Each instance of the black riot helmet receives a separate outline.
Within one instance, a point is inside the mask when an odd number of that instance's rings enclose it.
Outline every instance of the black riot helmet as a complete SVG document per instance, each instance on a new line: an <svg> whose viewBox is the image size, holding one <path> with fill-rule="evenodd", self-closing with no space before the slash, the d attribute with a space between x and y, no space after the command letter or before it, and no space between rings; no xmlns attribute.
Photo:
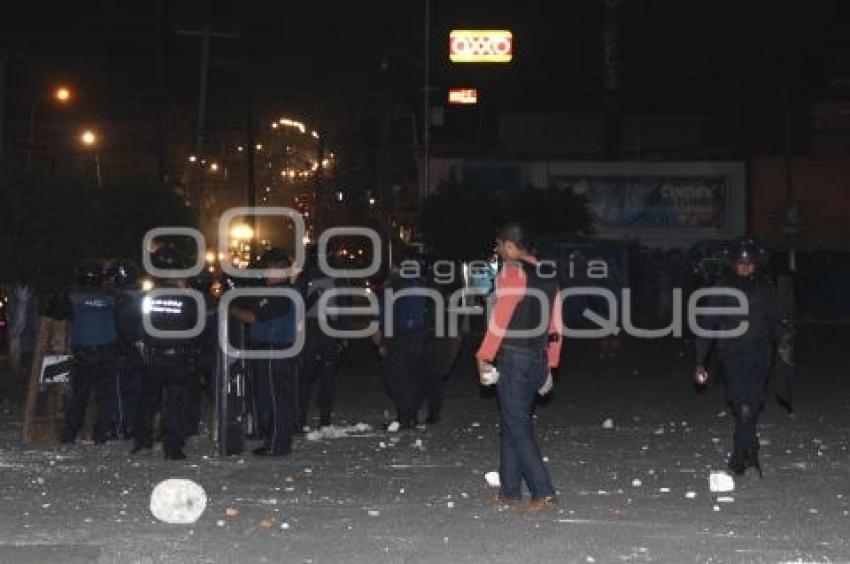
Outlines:
<svg viewBox="0 0 850 564"><path fill-rule="evenodd" d="M723 255L728 264L733 267L735 263L742 261L747 261L751 262L758 267L765 265L768 258L768 253L755 239L749 236L743 236L736 239L724 249Z"/></svg>
<svg viewBox="0 0 850 564"><path fill-rule="evenodd" d="M183 255L172 245L162 245L151 254L151 261L154 267L161 269L181 269L185 268L185 263Z"/></svg>
<svg viewBox="0 0 850 564"><path fill-rule="evenodd" d="M102 287L104 280L104 268L101 262L94 260L85 260L78 265L76 272L77 283L82 287L91 288L97 288Z"/></svg>
<svg viewBox="0 0 850 564"><path fill-rule="evenodd" d="M138 266L133 261L126 259L116 259L108 270L109 274L117 288L124 289L132 288L138 285L140 270Z"/></svg>
<svg viewBox="0 0 850 564"><path fill-rule="evenodd" d="M274 247L264 252L260 260L260 264L262 268L267 268L273 264L279 267L287 268L292 265L289 255L282 249Z"/></svg>
<svg viewBox="0 0 850 564"><path fill-rule="evenodd" d="M214 280L212 274L207 270L205 269L195 276L189 279L187 282L188 287L196 290L205 295L210 295Z"/></svg>

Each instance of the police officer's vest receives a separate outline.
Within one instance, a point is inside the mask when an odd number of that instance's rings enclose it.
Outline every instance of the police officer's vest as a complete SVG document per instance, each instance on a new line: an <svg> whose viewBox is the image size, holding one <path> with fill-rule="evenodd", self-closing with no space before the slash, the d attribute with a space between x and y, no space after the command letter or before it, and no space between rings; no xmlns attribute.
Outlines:
<svg viewBox="0 0 850 564"><path fill-rule="evenodd" d="M402 335L425 329L427 324L428 304L429 297L417 294L396 298L393 303L393 335ZM398 283L393 285L396 293L404 289L424 287L420 279L413 280L402 278Z"/></svg>
<svg viewBox="0 0 850 564"><path fill-rule="evenodd" d="M256 322L249 327L249 334L251 341L258 344L271 345L289 345L295 342L296 330L295 310L293 306L285 315Z"/></svg>
<svg viewBox="0 0 850 564"><path fill-rule="evenodd" d="M89 292L72 292L69 297L73 314L69 343L71 347L100 347L114 344L116 340L115 321L115 302L114 297L103 291L91 291Z"/></svg>
<svg viewBox="0 0 850 564"><path fill-rule="evenodd" d="M761 353L766 348L770 348L774 340L781 341L786 331L780 328L781 313L774 289L769 279L758 274L752 278L731 277L719 286L736 288L746 295L748 306L746 315L727 315L718 317L718 329L729 330L736 328L743 322L748 324L748 330L738 337L718 339L717 344L718 351L727 353L736 352L748 352ZM737 300L718 298L711 304L717 306L738 306Z"/></svg>
<svg viewBox="0 0 850 564"><path fill-rule="evenodd" d="M508 331L503 340L503 345L531 348L545 349L550 339L549 329L552 309L556 299L558 290L557 277L543 278L539 276L536 265L521 260L517 262L522 266L525 275L526 289L536 289L538 296L524 296L515 308L508 327ZM522 337L513 336L515 331L525 331L533 336ZM559 338L555 334L550 338ZM530 331L541 328L534 333Z"/></svg>
<svg viewBox="0 0 850 564"><path fill-rule="evenodd" d="M149 318L150 325L155 329L161 331L187 331L193 329L198 322L199 313L195 301L192 297L178 294L173 295L163 294L155 297L145 296L142 301L142 310ZM185 338L159 337L149 334L145 331L144 337L145 341L159 344L190 345L193 341Z"/></svg>

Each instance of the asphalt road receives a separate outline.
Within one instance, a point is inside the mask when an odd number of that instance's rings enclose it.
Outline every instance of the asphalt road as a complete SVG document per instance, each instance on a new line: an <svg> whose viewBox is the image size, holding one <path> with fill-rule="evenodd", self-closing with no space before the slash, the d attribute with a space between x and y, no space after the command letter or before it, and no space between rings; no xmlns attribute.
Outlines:
<svg viewBox="0 0 850 564"><path fill-rule="evenodd" d="M130 458L128 444L115 442L102 447L84 444L66 448L26 448L18 442L19 421L11 408L4 413L0 453L0 562L343 562L347 563L698 562L850 562L850 466L847 452L850 417L844 337L831 328L802 335L794 417L771 402L762 419L764 480L743 479L723 501L709 491L709 470L724 468L732 423L717 385L698 395L690 384L691 360L682 343L628 343L617 359L600 359L592 344L568 343L554 398L538 409L541 444L562 502L555 511L528 517L488 505L486 473L498 468L498 422L495 399L482 394L473 377L468 348L446 385L446 410L440 425L392 435L380 428L390 407L381 388L374 359L363 344L342 373L337 424L367 423L374 429L339 438L297 442L292 456L284 459L216 458L211 441L192 438L185 463L164 462L159 454ZM190 478L203 486L210 498L205 513L195 525L169 525L155 520L148 509L151 490L160 480L172 477ZM602 428L610 417L614 428Z"/></svg>

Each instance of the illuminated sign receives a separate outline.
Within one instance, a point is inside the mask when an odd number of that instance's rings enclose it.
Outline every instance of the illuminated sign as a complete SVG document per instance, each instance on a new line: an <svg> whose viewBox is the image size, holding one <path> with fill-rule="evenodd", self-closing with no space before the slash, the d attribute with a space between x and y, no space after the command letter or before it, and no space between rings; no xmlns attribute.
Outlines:
<svg viewBox="0 0 850 564"><path fill-rule="evenodd" d="M454 88L449 90L448 97L448 103L451 105L473 105L477 103L478 99L478 91L473 88Z"/></svg>
<svg viewBox="0 0 850 564"><path fill-rule="evenodd" d="M511 31L501 30L453 30L450 34L450 61L458 63L506 63L512 61L513 47L513 40Z"/></svg>

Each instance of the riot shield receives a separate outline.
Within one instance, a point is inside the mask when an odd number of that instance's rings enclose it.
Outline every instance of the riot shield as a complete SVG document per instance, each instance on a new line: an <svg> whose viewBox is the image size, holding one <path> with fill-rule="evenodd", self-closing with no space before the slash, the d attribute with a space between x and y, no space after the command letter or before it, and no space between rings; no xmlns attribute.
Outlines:
<svg viewBox="0 0 850 564"><path fill-rule="evenodd" d="M246 402L247 363L243 358L229 357L219 346L216 365L216 438L218 453L223 456L241 454L245 449L246 423L248 423L246 416L247 400ZM225 320L224 341L240 349L245 349L245 326L233 319Z"/></svg>

